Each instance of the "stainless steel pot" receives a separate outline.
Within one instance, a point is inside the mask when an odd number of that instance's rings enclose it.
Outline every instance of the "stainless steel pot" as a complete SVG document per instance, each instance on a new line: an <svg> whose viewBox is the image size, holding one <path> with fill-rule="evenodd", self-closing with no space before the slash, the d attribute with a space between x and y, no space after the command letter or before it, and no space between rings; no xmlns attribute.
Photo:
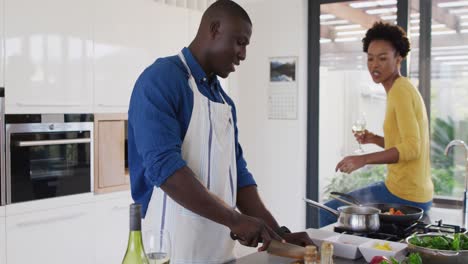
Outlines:
<svg viewBox="0 0 468 264"><path fill-rule="evenodd" d="M417 234L410 236L406 238L406 242L408 245L408 251L412 252L416 252L420 254L424 264L437 264L441 263L448 264L464 264L468 263L468 250L453 251L451 250L440 250L427 248L414 245L409 242L410 239L414 237L440 236L444 234L438 233L430 233L426 234Z"/></svg>
<svg viewBox="0 0 468 264"><path fill-rule="evenodd" d="M378 209L372 207L362 206L342 206L335 210L329 207L312 200L304 198L304 201L308 204L315 207L323 209L335 215L338 219L336 224L336 228L337 227L354 232L374 232L379 230L380 226L379 213L382 212Z"/></svg>

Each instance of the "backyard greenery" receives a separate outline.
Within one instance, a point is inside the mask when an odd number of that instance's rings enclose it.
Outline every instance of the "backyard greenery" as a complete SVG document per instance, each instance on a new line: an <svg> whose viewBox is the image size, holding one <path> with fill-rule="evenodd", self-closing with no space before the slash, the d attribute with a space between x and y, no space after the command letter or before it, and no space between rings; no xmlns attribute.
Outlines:
<svg viewBox="0 0 468 264"><path fill-rule="evenodd" d="M460 196L463 188L464 166L456 166L454 160L453 155L445 156L444 150L448 143L454 138L456 128L453 119L444 120L440 118L434 118L431 122L431 157L432 177L434 185L434 189L435 195L442 196L452 196L456 197ZM368 165L361 169L350 174L340 173L334 175L330 183L324 188L325 200L330 192L335 191L346 193L366 186L377 181L384 181L386 174L386 165ZM468 138L460 138L466 142ZM465 124L468 122L459 122Z"/></svg>

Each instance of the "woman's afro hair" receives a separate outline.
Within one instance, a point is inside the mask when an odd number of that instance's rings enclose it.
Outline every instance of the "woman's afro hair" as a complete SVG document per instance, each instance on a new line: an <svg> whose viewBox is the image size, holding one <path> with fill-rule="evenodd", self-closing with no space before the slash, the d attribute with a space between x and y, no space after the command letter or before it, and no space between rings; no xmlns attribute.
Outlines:
<svg viewBox="0 0 468 264"><path fill-rule="evenodd" d="M410 44L405 32L401 27L392 24L381 22L376 22L367 32L365 37L362 39L363 45L363 51L367 53L370 43L375 40L384 40L390 42L391 44L402 58L405 58L410 50Z"/></svg>

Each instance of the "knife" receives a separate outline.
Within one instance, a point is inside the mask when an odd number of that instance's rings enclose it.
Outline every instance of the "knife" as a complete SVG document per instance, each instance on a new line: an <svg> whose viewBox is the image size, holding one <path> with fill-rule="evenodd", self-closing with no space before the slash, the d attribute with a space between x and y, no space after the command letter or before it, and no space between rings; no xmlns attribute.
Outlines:
<svg viewBox="0 0 468 264"><path fill-rule="evenodd" d="M305 252L305 248L300 246L288 243L284 243L276 240L272 240L268 248L267 249L267 253L275 255L285 257L297 259L304 259Z"/></svg>
<svg viewBox="0 0 468 264"><path fill-rule="evenodd" d="M267 248L267 252L270 254L285 257L297 259L303 260L305 253L305 247L300 246L276 240L271 240L269 247ZM237 235L230 231L230 235L233 240L241 240Z"/></svg>

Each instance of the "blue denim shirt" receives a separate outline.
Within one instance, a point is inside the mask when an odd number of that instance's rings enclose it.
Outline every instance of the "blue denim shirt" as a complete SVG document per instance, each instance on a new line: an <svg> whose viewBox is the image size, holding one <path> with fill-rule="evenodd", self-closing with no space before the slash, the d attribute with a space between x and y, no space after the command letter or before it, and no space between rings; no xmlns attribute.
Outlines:
<svg viewBox="0 0 468 264"><path fill-rule="evenodd" d="M128 161L130 174L132 198L136 202L142 204L142 215L145 216L154 186L160 186L177 170L186 165L181 154L181 148L191 117L193 106L193 93L188 84L188 72L178 56L173 56L158 59L144 71L136 81L131 97L128 115ZM223 102L222 97L231 106L234 121L237 167L237 189L256 184L252 174L248 171L246 162L243 156L243 152L238 140L237 118L234 103L231 99L222 89L216 76L210 81L188 48L184 48L182 52L194 77L200 92L210 100L219 103Z"/></svg>

